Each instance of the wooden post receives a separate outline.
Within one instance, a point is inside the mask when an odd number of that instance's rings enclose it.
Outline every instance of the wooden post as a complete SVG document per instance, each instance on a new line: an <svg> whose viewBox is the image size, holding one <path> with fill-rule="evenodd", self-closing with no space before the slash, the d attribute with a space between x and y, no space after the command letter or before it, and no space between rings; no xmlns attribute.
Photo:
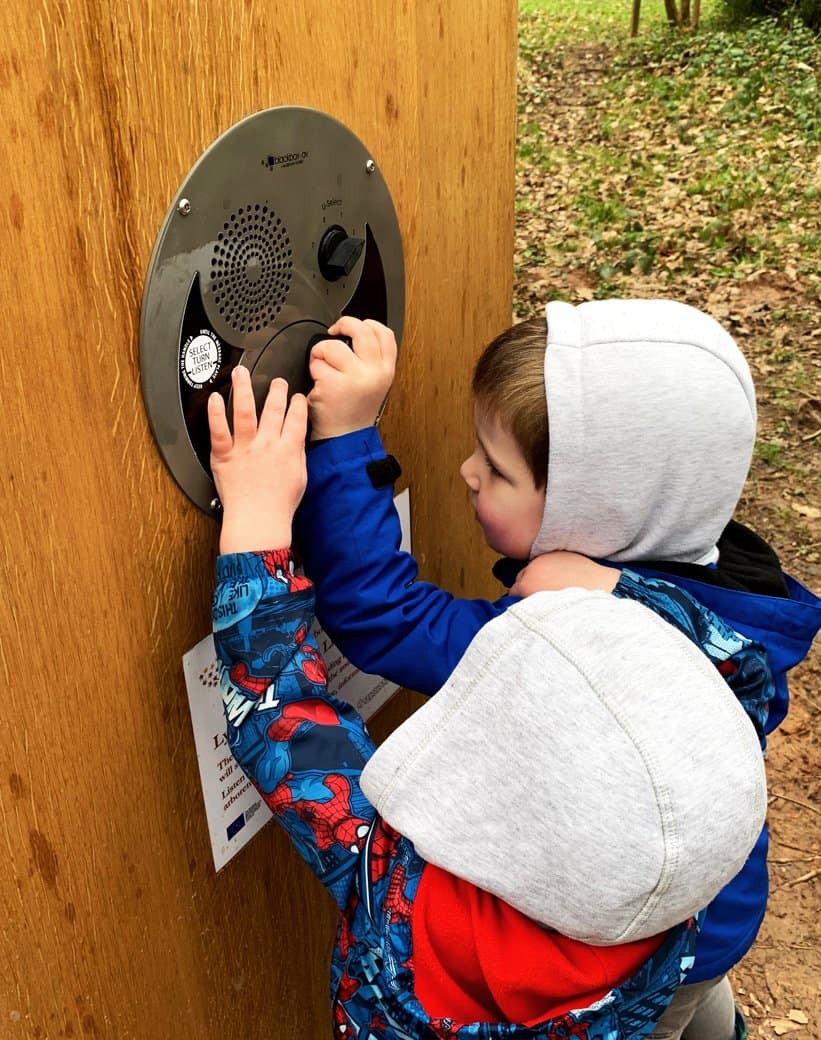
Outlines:
<svg viewBox="0 0 821 1040"><path fill-rule="evenodd" d="M423 0L326 4L323 0L135 1L40 0L37 4L4 4L0 16L0 152L4 238L0 284L5 333L0 362L3 396L0 658L6 724L0 747L0 802L4 868L0 877L0 1033L5 1040L50 1040L65 1037L135 1040L313 1040L331 1036L327 965L337 917L327 896L275 826L270 826L218 876L213 872L180 656L207 633L217 526L189 503L164 467L149 430L140 395L138 328L143 281L157 232L176 189L195 160L222 131L254 111L280 104L315 106L342 121L368 145L392 191L403 235L407 275L406 333L396 389L383 428L411 488L415 544L425 576L468 594L489 594L495 587L486 571L490 556L466 541L474 519L455 473L473 438L468 372L483 343L511 322L516 23L515 0ZM389 710L393 722L410 708L407 695Z"/></svg>

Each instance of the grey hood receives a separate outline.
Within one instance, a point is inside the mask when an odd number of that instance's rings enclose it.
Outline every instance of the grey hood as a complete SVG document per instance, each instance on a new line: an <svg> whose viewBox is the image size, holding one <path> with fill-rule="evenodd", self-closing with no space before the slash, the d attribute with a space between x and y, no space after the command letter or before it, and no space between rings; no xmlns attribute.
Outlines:
<svg viewBox="0 0 821 1040"><path fill-rule="evenodd" d="M755 730L736 697L700 648L645 606L598 591L567 590L534 594L484 625L442 689L387 738L367 763L361 777L362 791L388 823L411 840L423 858L493 894L530 917L568 936L603 946L659 934L707 905L742 867L763 825L766 809L764 764Z"/></svg>
<svg viewBox="0 0 821 1040"><path fill-rule="evenodd" d="M546 306L547 332L545 375L550 442L545 514L530 557L561 548L616 561L662 560L708 564L717 558L716 541L733 513L747 475L755 439L756 411L754 388L747 363L731 336L711 317L687 305L667 300L603 300L574 305L553 301Z"/></svg>

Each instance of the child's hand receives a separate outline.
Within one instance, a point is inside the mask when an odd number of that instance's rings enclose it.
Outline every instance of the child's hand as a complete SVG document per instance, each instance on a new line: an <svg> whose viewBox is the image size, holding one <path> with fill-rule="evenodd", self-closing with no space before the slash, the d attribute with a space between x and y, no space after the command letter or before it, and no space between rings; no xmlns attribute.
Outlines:
<svg viewBox="0 0 821 1040"><path fill-rule="evenodd" d="M296 393L287 405L287 383L283 378L272 381L258 424L250 374L244 366L237 366L232 373L234 433L232 437L227 420L224 399L214 392L208 400L208 417L211 440L211 468L223 508L220 553L281 549L290 547L292 518L306 487L305 443L307 420L306 398Z"/></svg>
<svg viewBox="0 0 821 1040"><path fill-rule="evenodd" d="M525 597L540 591L554 591L571 587L578 587L588 589L601 589L611 593L618 582L621 573L619 569L603 566L579 554L566 551L556 551L534 558L520 573L510 591L511 596Z"/></svg>
<svg viewBox="0 0 821 1040"><path fill-rule="evenodd" d="M311 422L311 440L334 437L373 425L393 381L397 351L395 337L389 328L373 320L362 321L346 315L329 328L329 335L345 335L352 339L354 348L350 349L340 340L325 340L315 345L311 352L309 367L314 386L308 396Z"/></svg>

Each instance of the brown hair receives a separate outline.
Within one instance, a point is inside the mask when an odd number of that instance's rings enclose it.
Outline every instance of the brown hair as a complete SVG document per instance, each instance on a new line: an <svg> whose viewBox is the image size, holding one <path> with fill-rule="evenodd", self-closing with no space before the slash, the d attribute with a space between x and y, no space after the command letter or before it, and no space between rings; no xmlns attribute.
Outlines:
<svg viewBox="0 0 821 1040"><path fill-rule="evenodd" d="M485 348L476 365L472 387L478 409L486 415L497 416L502 424L513 436L523 454L538 489L546 485L549 442L544 370L547 331L545 317L538 317L523 321L502 332Z"/></svg>

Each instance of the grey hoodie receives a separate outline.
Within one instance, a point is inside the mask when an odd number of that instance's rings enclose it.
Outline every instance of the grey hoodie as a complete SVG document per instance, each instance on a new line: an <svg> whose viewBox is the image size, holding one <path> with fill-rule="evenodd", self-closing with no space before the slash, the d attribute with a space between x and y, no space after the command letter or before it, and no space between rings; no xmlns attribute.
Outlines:
<svg viewBox="0 0 821 1040"><path fill-rule="evenodd" d="M548 303L545 375L550 444L545 514L530 556L561 548L616 561L664 560L697 563L715 562L717 539L733 514L750 465L756 428L755 392L747 363L731 336L713 318L687 305L667 300L605 300L573 306L563 302Z"/></svg>
<svg viewBox="0 0 821 1040"><path fill-rule="evenodd" d="M742 867L764 823L767 789L760 747L750 720L714 666L690 640L642 604L596 591L568 589L532 595L488 623L476 636L445 686L387 739L368 762L361 777L363 792L389 824L411 839L423 858L495 895L561 934L599 945L622 943L660 933L701 910Z"/></svg>
<svg viewBox="0 0 821 1040"><path fill-rule="evenodd" d="M571 937L606 946L663 932L704 907L741 868L762 828L766 807L766 783L758 740L747 716L712 664L692 642L641 604L600 593L573 589L529 597L480 630L446 685L380 746L364 770L361 788L387 822L411 839L425 859L491 892L529 916ZM730 336L709 316L671 301L598 301L580 305L549 303L545 366L550 442L545 514L532 554L562 548L620 561L650 558L704 562L715 559L717 538L732 513L749 466L755 428L755 399L748 367Z"/></svg>

